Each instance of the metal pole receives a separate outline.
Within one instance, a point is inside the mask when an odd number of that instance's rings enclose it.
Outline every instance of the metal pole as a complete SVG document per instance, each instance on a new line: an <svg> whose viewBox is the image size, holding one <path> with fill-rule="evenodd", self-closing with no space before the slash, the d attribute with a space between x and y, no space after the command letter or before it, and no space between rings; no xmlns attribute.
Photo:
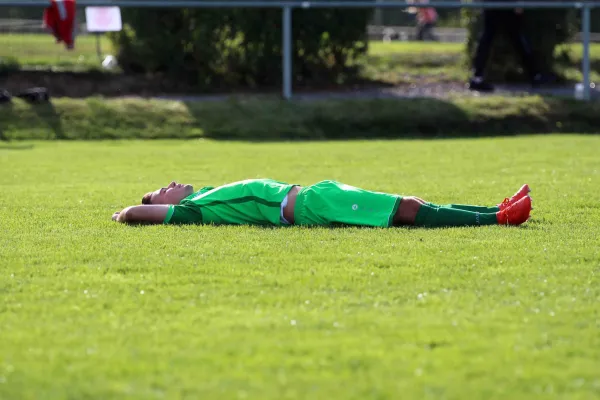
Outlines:
<svg viewBox="0 0 600 400"><path fill-rule="evenodd" d="M101 32L97 32L96 35L96 48L99 61L102 63L102 55L100 37Z"/></svg>
<svg viewBox="0 0 600 400"><path fill-rule="evenodd" d="M583 76L583 96L585 100L590 100L591 95L590 90L590 30L591 32L590 23L590 9L584 2L582 11L583 39L583 58L582 62Z"/></svg>
<svg viewBox="0 0 600 400"><path fill-rule="evenodd" d="M282 54L283 60L283 87L282 92L284 99L289 100L292 95L292 20L291 15L292 11L291 7L287 6L283 8L282 19L282 26L283 30L282 35L282 46L283 50Z"/></svg>
<svg viewBox="0 0 600 400"><path fill-rule="evenodd" d="M92 6L110 6L142 8L263 8L280 8L284 7L301 8L407 8L406 0L393 0L378 2L372 0L364 1L330 0L326 1L322 0L311 1L301 0L208 0L79 0L76 5L81 8ZM516 8L549 8L554 9L582 7L582 2L562 1L500 1L488 2L480 0L474 2L433 0L428 3L413 3L409 5L419 8L423 7L446 8L474 8L478 9L491 8L511 9ZM0 0L0 7L43 7L48 5L49 0ZM600 7L600 0L591 0L584 3L590 7Z"/></svg>

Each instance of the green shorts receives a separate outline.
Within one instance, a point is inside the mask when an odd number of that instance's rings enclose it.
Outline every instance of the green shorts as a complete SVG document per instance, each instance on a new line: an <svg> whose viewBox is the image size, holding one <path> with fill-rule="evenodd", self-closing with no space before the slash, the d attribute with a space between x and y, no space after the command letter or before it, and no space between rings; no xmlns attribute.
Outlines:
<svg viewBox="0 0 600 400"><path fill-rule="evenodd" d="M302 188L297 196L294 215L296 225L313 226L346 225L381 227L391 227L393 223L393 218L402 199L400 195L369 191L333 181L327 180Z"/></svg>

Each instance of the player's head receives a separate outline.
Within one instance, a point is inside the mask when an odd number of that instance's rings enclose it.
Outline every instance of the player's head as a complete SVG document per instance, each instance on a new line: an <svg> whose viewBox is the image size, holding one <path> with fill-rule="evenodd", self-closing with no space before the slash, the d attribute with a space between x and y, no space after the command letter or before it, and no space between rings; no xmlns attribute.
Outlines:
<svg viewBox="0 0 600 400"><path fill-rule="evenodd" d="M179 202L193 193L193 186L186 184L179 184L173 181L167 186L145 194L142 199L142 204L179 204Z"/></svg>

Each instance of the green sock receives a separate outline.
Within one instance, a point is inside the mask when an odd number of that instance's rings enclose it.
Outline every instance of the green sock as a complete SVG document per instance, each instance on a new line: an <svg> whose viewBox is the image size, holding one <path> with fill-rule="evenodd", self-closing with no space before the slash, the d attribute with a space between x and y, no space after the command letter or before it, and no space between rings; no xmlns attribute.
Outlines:
<svg viewBox="0 0 600 400"><path fill-rule="evenodd" d="M440 207L456 209L475 212L484 213L495 213L501 210L497 207L490 207L470 205L456 204L450 204L438 206L432 203L427 203L430 205L436 207Z"/></svg>
<svg viewBox="0 0 600 400"><path fill-rule="evenodd" d="M431 227L454 226L466 226L493 225L497 224L497 218L495 213L483 213L443 207L439 207L423 204L419 209L415 219L414 226Z"/></svg>

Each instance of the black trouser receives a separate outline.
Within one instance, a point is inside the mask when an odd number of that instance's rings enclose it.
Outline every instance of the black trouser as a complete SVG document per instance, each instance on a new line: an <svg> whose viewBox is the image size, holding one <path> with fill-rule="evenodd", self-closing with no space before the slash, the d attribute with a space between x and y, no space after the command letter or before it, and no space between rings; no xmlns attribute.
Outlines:
<svg viewBox="0 0 600 400"><path fill-rule="evenodd" d="M522 15L515 13L513 9L505 10L484 9L483 13L484 19L484 29L479 41L474 61L475 76L482 77L486 66L494 37L498 31L504 30L513 45L518 51L521 57L523 64L532 79L538 73L531 47L527 39L522 32Z"/></svg>
<svg viewBox="0 0 600 400"><path fill-rule="evenodd" d="M417 38L419 41L423 41L427 39L434 40L435 40L435 35L433 34L433 30L436 24L432 23L426 23L418 25L417 30Z"/></svg>

